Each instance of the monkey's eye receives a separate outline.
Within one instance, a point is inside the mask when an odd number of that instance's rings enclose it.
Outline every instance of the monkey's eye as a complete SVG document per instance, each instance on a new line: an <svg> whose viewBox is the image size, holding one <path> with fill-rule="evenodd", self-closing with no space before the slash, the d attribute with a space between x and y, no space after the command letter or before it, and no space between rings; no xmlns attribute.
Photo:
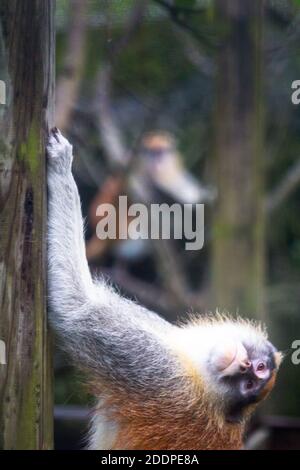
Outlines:
<svg viewBox="0 0 300 470"><path fill-rule="evenodd" d="M258 359L260 360L253 361L253 366L254 372L257 378L262 379L266 379L270 375L270 371L268 365L268 363L264 360Z"/></svg>
<svg viewBox="0 0 300 470"><path fill-rule="evenodd" d="M166 152L167 154L167 149L161 148L157 148L153 149L144 149L144 155L149 158L154 159L160 159Z"/></svg>
<svg viewBox="0 0 300 470"><path fill-rule="evenodd" d="M254 381L250 379L250 381L249 379L246 383L246 388L247 390L251 390L254 386Z"/></svg>
<svg viewBox="0 0 300 470"><path fill-rule="evenodd" d="M240 391L243 396L247 396L252 394L252 392L256 390L256 382L254 379L250 378L243 380L240 384Z"/></svg>

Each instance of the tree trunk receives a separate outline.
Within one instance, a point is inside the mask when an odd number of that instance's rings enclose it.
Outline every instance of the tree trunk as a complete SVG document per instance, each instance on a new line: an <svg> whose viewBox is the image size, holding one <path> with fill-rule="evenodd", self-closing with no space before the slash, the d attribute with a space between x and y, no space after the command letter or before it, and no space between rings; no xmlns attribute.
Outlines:
<svg viewBox="0 0 300 470"><path fill-rule="evenodd" d="M0 106L0 223L0 338L6 350L6 365L0 363L0 449L47 449L52 447L52 373L49 350L49 335L46 320L46 192L45 145L49 128L52 124L54 94L54 53L55 49L54 18L55 1L50 0L1 0L0 11L2 40L1 74L5 77L7 94L5 106Z"/></svg>
<svg viewBox="0 0 300 470"><path fill-rule="evenodd" d="M216 147L215 159L217 184L219 195L214 224L213 261L213 292L214 306L234 312L261 317L264 311L263 294L264 272L264 228L262 192L263 184L262 146L263 134L262 98L261 94L262 80L261 62L262 58L262 22L263 0L217 0L217 7L220 21L224 35L219 52L216 100Z"/></svg>

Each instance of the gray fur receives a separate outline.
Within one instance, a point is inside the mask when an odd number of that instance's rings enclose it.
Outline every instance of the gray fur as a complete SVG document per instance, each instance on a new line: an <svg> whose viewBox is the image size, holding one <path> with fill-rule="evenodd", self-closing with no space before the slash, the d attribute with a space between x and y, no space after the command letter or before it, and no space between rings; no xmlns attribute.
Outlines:
<svg viewBox="0 0 300 470"><path fill-rule="evenodd" d="M66 348L76 364L89 370L94 378L104 379L134 389L141 388L154 391L162 387L170 386L173 374L177 375L178 367L175 359L164 342L164 336L174 327L155 314L146 310L135 303L121 297L103 282L92 280L85 255L85 247L79 194L71 172L72 154L72 147L60 133L56 132L51 135L48 147L48 180L49 202L48 229L48 263L49 313L51 324L60 335Z"/></svg>

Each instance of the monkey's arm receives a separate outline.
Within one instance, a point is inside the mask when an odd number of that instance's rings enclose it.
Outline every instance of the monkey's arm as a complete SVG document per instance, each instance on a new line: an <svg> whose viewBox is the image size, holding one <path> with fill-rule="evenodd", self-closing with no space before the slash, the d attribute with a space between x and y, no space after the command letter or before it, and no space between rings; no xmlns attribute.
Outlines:
<svg viewBox="0 0 300 470"><path fill-rule="evenodd" d="M172 376L176 368L175 360L163 337L174 327L156 315L121 297L103 282L95 283L91 277L86 258L80 202L78 191L71 172L72 156L72 147L58 131L53 131L48 144L48 179L49 201L48 228L48 276L50 320L55 329L60 333L66 348L77 362L90 371L97 377L128 385L134 389L138 387L158 389L160 385L166 387L168 382L167 378Z"/></svg>

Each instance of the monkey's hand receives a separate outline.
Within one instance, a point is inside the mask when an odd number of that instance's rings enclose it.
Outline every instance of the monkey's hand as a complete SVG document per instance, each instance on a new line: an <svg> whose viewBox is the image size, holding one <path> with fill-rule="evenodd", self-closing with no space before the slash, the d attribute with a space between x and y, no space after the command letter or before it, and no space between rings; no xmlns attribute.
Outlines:
<svg viewBox="0 0 300 470"><path fill-rule="evenodd" d="M72 149L72 145L64 138L60 131L56 127L51 130L49 139L47 147L48 161L48 170L56 172L60 174L66 174L71 172L72 160L73 160Z"/></svg>

